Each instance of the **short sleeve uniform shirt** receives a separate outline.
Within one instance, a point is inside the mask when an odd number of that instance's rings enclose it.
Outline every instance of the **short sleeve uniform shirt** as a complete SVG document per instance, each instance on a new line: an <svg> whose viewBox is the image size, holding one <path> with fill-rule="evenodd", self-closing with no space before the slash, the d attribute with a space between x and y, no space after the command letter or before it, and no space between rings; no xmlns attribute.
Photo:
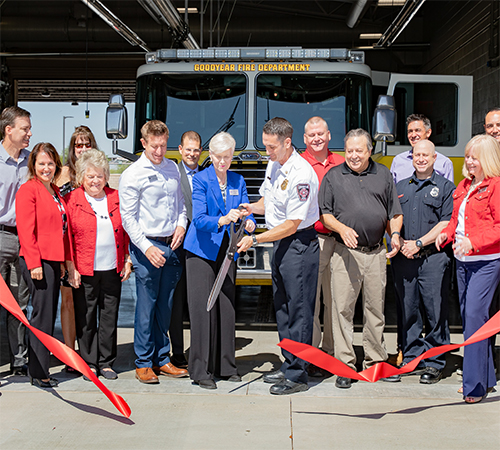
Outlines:
<svg viewBox="0 0 500 450"><path fill-rule="evenodd" d="M319 182L316 174L310 164L294 150L289 159L282 165L275 161L270 161L267 166L265 179L260 189L260 195L264 197L266 225L269 230L288 220L302 220L298 230L310 227L319 219L318 196Z"/></svg>

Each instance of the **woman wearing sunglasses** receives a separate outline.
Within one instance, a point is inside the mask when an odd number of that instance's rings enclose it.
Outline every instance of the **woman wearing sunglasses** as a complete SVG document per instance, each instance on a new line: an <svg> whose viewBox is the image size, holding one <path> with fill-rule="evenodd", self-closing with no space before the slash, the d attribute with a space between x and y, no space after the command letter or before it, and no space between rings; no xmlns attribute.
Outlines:
<svg viewBox="0 0 500 450"><path fill-rule="evenodd" d="M76 181L76 162L83 153L92 148L98 149L93 132L86 126L77 126L71 137L68 152L67 160L57 181L62 197L75 189L78 185ZM68 274L67 272L61 280L61 325L65 344L74 350L76 337L75 324L75 317L72 292L72 289L68 282ZM77 372L72 368L66 365L66 372L71 373Z"/></svg>

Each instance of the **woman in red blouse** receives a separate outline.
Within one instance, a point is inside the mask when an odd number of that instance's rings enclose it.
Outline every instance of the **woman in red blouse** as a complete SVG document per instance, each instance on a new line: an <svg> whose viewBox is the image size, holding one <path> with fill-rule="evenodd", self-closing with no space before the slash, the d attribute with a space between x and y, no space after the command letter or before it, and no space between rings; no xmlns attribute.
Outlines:
<svg viewBox="0 0 500 450"><path fill-rule="evenodd" d="M33 308L30 323L38 329L48 334L53 334L57 309L61 268L61 263L71 258L66 210L66 205L54 183L61 170L61 163L58 153L50 143L38 143L30 154L28 162L29 181L22 185L16 196L16 219L20 244L20 262L22 273L30 291ZM57 380L49 376L49 361L50 353L34 334L30 332L28 369L32 384L42 388L57 387Z"/></svg>
<svg viewBox="0 0 500 450"><path fill-rule="evenodd" d="M117 375L112 368L117 352L117 324L119 303L121 294L121 283L130 277L132 265L128 252L129 239L122 226L119 205L118 191L105 186L109 178L109 165L105 154L99 150L91 149L81 155L76 164L76 180L80 187L69 193L66 197L71 228L71 240L73 248L74 261L69 268L69 281L73 288L73 296L75 312L76 333L81 356L96 375L100 374L107 379L116 379Z"/></svg>
<svg viewBox="0 0 500 450"><path fill-rule="evenodd" d="M489 318L489 311L496 288L500 280L500 144L489 135L477 135L466 146L463 174L466 178L460 182L454 193L454 207L452 216L448 225L436 239L438 249L452 241L457 265L457 281L464 336L465 340L476 332ZM496 384L496 379L493 360L493 341L488 339L464 348L463 375L463 392L465 403L475 403L481 401Z"/></svg>

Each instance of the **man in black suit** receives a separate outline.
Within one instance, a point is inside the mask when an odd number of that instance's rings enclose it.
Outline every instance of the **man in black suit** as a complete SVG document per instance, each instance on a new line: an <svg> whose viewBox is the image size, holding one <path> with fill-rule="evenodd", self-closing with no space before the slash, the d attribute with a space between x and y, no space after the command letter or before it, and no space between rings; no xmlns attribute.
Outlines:
<svg viewBox="0 0 500 450"><path fill-rule="evenodd" d="M201 154L201 137L196 131L187 131L182 135L179 150L182 159L178 164L181 177L181 187L187 212L188 223L187 229L192 221L192 178L200 169L198 164ZM183 328L183 313L187 295L186 280L185 269L175 289L171 321L169 332L172 348L172 355L171 360L175 367L187 368L187 361L184 355ZM185 262L185 256L183 251L183 265Z"/></svg>

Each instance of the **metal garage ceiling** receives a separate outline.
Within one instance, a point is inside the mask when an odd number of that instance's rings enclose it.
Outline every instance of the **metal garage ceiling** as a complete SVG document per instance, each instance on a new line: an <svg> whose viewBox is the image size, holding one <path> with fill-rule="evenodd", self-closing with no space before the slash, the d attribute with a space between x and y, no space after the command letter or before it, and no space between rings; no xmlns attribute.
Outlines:
<svg viewBox="0 0 500 450"><path fill-rule="evenodd" d="M41 94L50 90L50 100L84 101L88 93L90 101L102 100L103 91L116 87L133 98L133 82L137 67L144 62L145 49L171 48L182 46L167 25L152 12L155 3L163 4L166 0L0 0L2 76L3 88L17 84L20 100L48 100ZM411 64L398 57L398 52L420 52L429 43L420 18L426 11L436 13L443 1L407 0L405 4L400 0L258 1L214 0L194 1L179 0L170 2L175 8L188 7L197 9L198 13L180 16L187 18L193 41L204 48L211 46L296 46L322 48L352 48L370 46L378 42L384 45L382 49L368 51L367 59L372 68L394 60L400 70L411 70ZM366 33L391 33L392 38L411 20L410 24L393 44L377 37L361 40L360 35Z"/></svg>

